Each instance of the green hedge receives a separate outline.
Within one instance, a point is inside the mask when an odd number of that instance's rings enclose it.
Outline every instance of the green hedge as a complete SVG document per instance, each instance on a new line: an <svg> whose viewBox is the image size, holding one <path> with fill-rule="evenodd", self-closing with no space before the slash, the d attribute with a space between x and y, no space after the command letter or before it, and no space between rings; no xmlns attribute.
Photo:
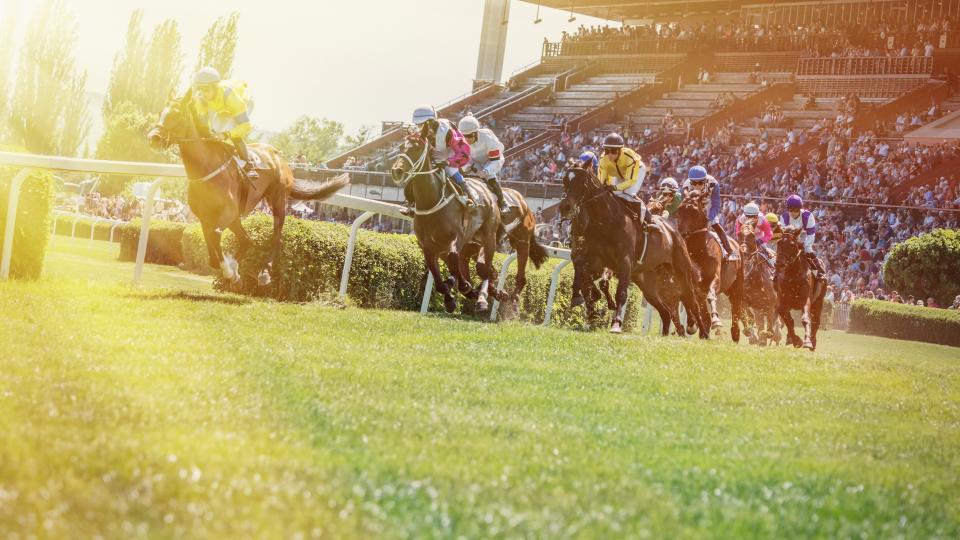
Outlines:
<svg viewBox="0 0 960 540"><path fill-rule="evenodd" d="M12 278L33 279L38 278L42 272L46 249L49 239L54 199L54 179L49 172L34 172L22 183L15 227L10 273ZM2 167L0 171L0 250L2 250L3 239L5 235L6 218L11 182L20 169L13 167ZM17 149L3 149L17 152Z"/></svg>
<svg viewBox="0 0 960 540"><path fill-rule="evenodd" d="M159 264L178 266L183 262L182 249L182 237L187 224L162 221L151 220L146 253L145 262ZM121 248L119 257L120 261L135 261L140 236L141 220L136 219L119 227Z"/></svg>
<svg viewBox="0 0 960 540"><path fill-rule="evenodd" d="M922 307L875 300L856 300L851 308L849 332L874 335L898 339L921 341L956 346L960 346L960 311Z"/></svg>
<svg viewBox="0 0 960 540"><path fill-rule="evenodd" d="M889 290L898 290L902 296L912 295L925 301L930 297L934 297L941 306L949 306L960 291L960 230L937 229L929 233L922 234L895 245L891 250L884 267L884 282Z"/></svg>
<svg viewBox="0 0 960 540"><path fill-rule="evenodd" d="M255 244L241 264L241 293L269 297L285 301L305 302L320 299L334 299L337 293L350 229L344 225L288 218L284 227L283 246L279 275L274 273L274 283L267 287L257 287L255 273L265 262L273 219L261 214L245 219L244 224ZM354 256L348 291L349 300L359 307L411 310L419 310L426 277L426 272L421 251L412 235L385 234L361 230ZM542 323L552 270L559 261L551 261L538 271L528 267L527 285L521 297L519 319L535 323ZM562 272L551 323L560 326L583 327L583 308L571 310L569 306L573 270L569 266ZM206 248L198 225L191 225L183 234L183 263L186 268L196 271L208 271ZM632 287L626 325L629 330L639 318L640 294ZM235 240L231 232L224 233L224 251L229 254L235 250ZM438 312L443 310L441 297L435 293L431 301L431 311ZM513 290L516 264L511 267L506 286L507 291ZM471 313L473 303L461 301L461 310ZM504 255L498 254L494 261L499 270ZM221 289L230 288L218 278L215 285ZM599 324L606 325L609 321L609 316Z"/></svg>

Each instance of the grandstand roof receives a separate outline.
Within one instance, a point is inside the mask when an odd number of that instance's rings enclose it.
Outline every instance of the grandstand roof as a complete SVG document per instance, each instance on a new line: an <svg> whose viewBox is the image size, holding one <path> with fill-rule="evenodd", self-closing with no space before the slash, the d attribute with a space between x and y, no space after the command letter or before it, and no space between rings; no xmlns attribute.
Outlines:
<svg viewBox="0 0 960 540"><path fill-rule="evenodd" d="M652 1L618 0L521 0L528 3L537 4L547 7L571 11L576 14L580 14L612 20L633 20L674 15L685 16L729 12L739 10L742 5L762 3L755 0L659 0ZM777 0L765 0L763 4L775 4Z"/></svg>

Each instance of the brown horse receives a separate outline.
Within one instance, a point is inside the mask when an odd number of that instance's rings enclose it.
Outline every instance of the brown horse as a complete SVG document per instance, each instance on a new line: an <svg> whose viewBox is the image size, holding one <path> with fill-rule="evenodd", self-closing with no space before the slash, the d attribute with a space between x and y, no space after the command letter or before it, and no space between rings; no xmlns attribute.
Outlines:
<svg viewBox="0 0 960 540"><path fill-rule="evenodd" d="M273 217L273 229L269 259L257 275L260 285L269 285L276 268L281 248L281 233L284 222L288 198L300 200L326 200L349 182L347 177L339 177L321 184L309 186L296 181L287 162L277 150L267 145L250 145L250 150L260 157L259 178L256 182L250 182L241 171L232 148L211 135L207 127L199 126L191 104L192 92L188 91L182 98L171 100L160 115L159 121L147 134L148 139L155 148L165 149L174 144L179 145L179 152L189 179L187 202L194 215L199 219L209 254L209 263L212 268L221 270L223 277L232 282L240 281L236 263L225 258L221 246L221 233L228 227L237 237L237 260L241 260L253 242L242 226L241 218L250 213L263 199L269 204Z"/></svg>
<svg viewBox="0 0 960 540"><path fill-rule="evenodd" d="M660 314L662 322L662 335L668 335L671 321L679 335L686 335L680 322L676 307L665 304L657 288L662 282L662 272L670 272L680 289L680 297L698 324L701 338L709 337L706 324L697 314L690 258L679 233L658 217L653 217L650 225L644 227L636 212L646 211L641 207L637 210L630 208L637 204L622 201L597 179L591 170L572 168L565 172L564 197L560 204L561 214L574 220L574 227L583 233L584 243L574 258L575 271L573 289L583 293L587 278L602 275L604 268L611 268L619 281L615 297L616 309L610 331L614 333L621 333L626 311L628 289L631 281L640 288L645 298Z"/></svg>
<svg viewBox="0 0 960 540"><path fill-rule="evenodd" d="M685 241L692 260L699 273L697 285L702 293L700 306L702 318L710 317L713 329L722 327L716 304L718 295L722 293L727 295L730 301L732 318L731 329L731 337L734 342L739 342L741 318L741 303L743 291L743 268L741 259L729 261L725 260L719 240L710 231L709 221L704 208L705 195L696 190L686 193L677 211L678 228ZM731 238L730 245L736 245Z"/></svg>
<svg viewBox="0 0 960 540"><path fill-rule="evenodd" d="M777 296L773 281L773 270L761 250L766 249L757 244L754 225L747 223L742 225L738 237L743 255L744 279L743 305L745 318L752 315L753 325L747 331L752 343L764 345L771 340L775 343L780 340L776 337L777 331Z"/></svg>
<svg viewBox="0 0 960 540"><path fill-rule="evenodd" d="M821 315L826 288L825 282L815 278L803 254L803 248L799 235L802 229L790 227L784 231L777 248L775 285L779 293L779 301L777 311L788 332L787 341L798 348L802 346L812 351L816 348L817 333L821 322ZM801 310L805 335L802 342L795 332L790 310Z"/></svg>
<svg viewBox="0 0 960 540"><path fill-rule="evenodd" d="M492 263L497 244L497 237L501 224L499 208L495 197L483 181L471 177L465 180L474 194L475 206L466 207L457 200L455 189L441 166L433 166L430 159L431 149L422 135L413 133L407 136L400 154L390 171L394 181L411 193L415 204L413 230L424 255L427 268L433 277L437 289L444 297L445 310L452 313L457 307L456 290L468 298L477 298L478 309L485 311L488 307L487 295L504 302L504 295L494 286L496 273ZM477 267L482 282L476 290L471 286L468 263L471 256L478 256ZM442 280L438 262L439 257L444 257L450 276L447 280Z"/></svg>

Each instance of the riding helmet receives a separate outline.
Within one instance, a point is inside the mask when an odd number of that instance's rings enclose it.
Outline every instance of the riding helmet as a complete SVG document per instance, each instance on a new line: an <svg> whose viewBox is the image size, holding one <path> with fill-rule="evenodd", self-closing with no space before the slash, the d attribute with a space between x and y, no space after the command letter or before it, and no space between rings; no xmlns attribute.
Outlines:
<svg viewBox="0 0 960 540"><path fill-rule="evenodd" d="M589 166L595 169L598 165L598 159L596 155L593 151L587 151L583 152L579 157L580 164L585 166Z"/></svg>
<svg viewBox="0 0 960 540"><path fill-rule="evenodd" d="M478 120L474 117L469 115L464 117L459 121L458 125L458 129L463 135L467 135L477 133L480 128L480 124Z"/></svg>
<svg viewBox="0 0 960 540"><path fill-rule="evenodd" d="M421 105L416 108L413 114L412 120L415 125L419 126L429 120L437 120L437 115L436 111L431 105Z"/></svg>
<svg viewBox="0 0 960 540"><path fill-rule="evenodd" d="M215 84L219 83L221 80L221 75L215 68L208 66L202 68L195 73L193 79L194 85L199 86Z"/></svg>
<svg viewBox="0 0 960 540"><path fill-rule="evenodd" d="M622 149L625 145L623 137L616 133L611 133L604 138L603 144L604 150L608 149Z"/></svg>
<svg viewBox="0 0 960 540"><path fill-rule="evenodd" d="M661 189L666 188L675 191L679 191L679 186L676 180L672 177L668 177L660 180L659 186Z"/></svg>
<svg viewBox="0 0 960 540"><path fill-rule="evenodd" d="M702 166L698 166L691 167L688 173L688 179L692 182L697 182L704 181L707 176L707 170Z"/></svg>
<svg viewBox="0 0 960 540"><path fill-rule="evenodd" d="M743 211L744 215L753 217L757 217L760 213L760 209L758 205L754 202L750 202L744 206Z"/></svg>
<svg viewBox="0 0 960 540"><path fill-rule="evenodd" d="M801 197L797 194L793 194L788 197L786 201L786 205L788 209L801 209L803 206L803 201Z"/></svg>
<svg viewBox="0 0 960 540"><path fill-rule="evenodd" d="M779 223L779 217L774 213L767 213L765 217L767 222L771 224L775 224Z"/></svg>

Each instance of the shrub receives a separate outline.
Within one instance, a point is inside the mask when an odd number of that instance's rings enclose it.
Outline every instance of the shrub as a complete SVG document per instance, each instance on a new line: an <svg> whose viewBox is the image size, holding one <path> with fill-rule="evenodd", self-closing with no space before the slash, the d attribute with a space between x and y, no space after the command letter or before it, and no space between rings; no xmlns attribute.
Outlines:
<svg viewBox="0 0 960 540"><path fill-rule="evenodd" d="M145 262L168 265L179 265L183 262L181 242L187 224L152 220L150 226L150 233L148 237ZM135 261L139 240L141 224L140 219L136 219L121 226L120 242L121 246L119 258L122 261Z"/></svg>
<svg viewBox="0 0 960 540"><path fill-rule="evenodd" d="M54 196L54 180L50 172L34 171L27 178L21 186L15 226L10 272L11 278L34 279L41 275L51 225ZM0 251L2 248L5 232L8 204L11 182L20 169L12 167L0 168Z"/></svg>
<svg viewBox="0 0 960 540"><path fill-rule="evenodd" d="M922 341L947 345L960 346L960 311L922 307L875 300L856 300L851 307L849 332L874 335L898 339Z"/></svg>
<svg viewBox="0 0 960 540"><path fill-rule="evenodd" d="M923 300L933 296L941 306L949 306L960 291L960 230L937 229L929 233L922 234L895 245L890 252L889 257L884 266L884 282L890 290L898 290L902 296L912 295Z"/></svg>
<svg viewBox="0 0 960 540"><path fill-rule="evenodd" d="M241 292L245 294L271 297L279 300L300 302L334 298L338 292L349 231L344 225L287 218L283 234L283 249L279 267L274 273L274 281L269 287L257 287L256 273L266 261L273 221L266 215L256 215L244 220L244 225L255 244L241 263ZM412 235L385 234L360 230L347 291L350 301L359 307L416 310L420 308L426 273L421 251ZM539 270L528 267L528 281L519 303L519 319L536 323L543 321L551 274L557 261L552 261ZM569 305L573 271L569 265L562 273L554 306L553 325L579 327L583 326L583 309L570 310ZM207 254L205 244L197 226L191 226L183 234L183 265L192 270L202 270L207 268ZM626 329L632 328L640 310L640 294L632 288L626 323ZM235 248L235 239L230 232L224 235L224 253L231 253ZM513 291L516 264L512 264L505 286L506 291ZM431 310L437 312L443 309L441 296L434 294L431 300ZM493 261L498 271L506 255L498 254ZM463 312L471 312L472 302L461 302ZM218 279L215 285L223 290L230 287ZM472 275L476 283L477 275L474 267Z"/></svg>

